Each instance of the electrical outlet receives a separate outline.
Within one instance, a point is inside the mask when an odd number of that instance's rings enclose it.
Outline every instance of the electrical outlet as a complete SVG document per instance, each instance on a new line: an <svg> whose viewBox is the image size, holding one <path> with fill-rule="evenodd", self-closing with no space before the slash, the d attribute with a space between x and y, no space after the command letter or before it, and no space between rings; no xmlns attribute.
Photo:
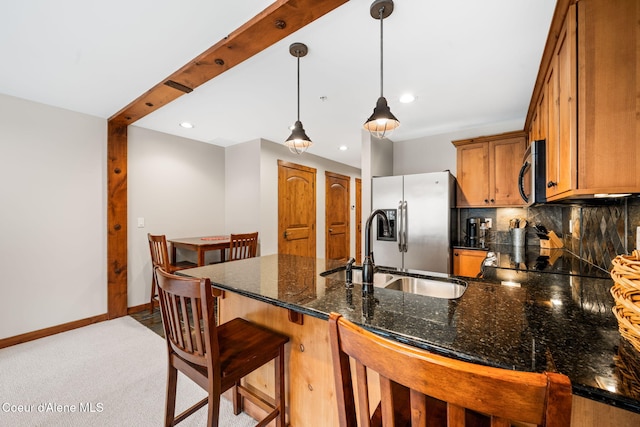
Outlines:
<svg viewBox="0 0 640 427"><path fill-rule="evenodd" d="M485 225L485 227L488 229L492 228L492 218L486 218L484 219Z"/></svg>

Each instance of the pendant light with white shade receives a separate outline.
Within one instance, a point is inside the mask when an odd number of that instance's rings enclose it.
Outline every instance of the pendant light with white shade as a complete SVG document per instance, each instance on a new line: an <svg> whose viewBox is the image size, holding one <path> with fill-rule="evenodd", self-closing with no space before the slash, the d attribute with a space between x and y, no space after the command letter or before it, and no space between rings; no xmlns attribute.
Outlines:
<svg viewBox="0 0 640 427"><path fill-rule="evenodd" d="M393 12L394 4L392 0L375 0L370 8L370 13L373 19L380 19L380 96L374 109L373 113L364 124L364 128L369 131L371 135L381 139L390 136L394 129L400 126L400 122L391 112L386 99L383 95L383 20Z"/></svg>
<svg viewBox="0 0 640 427"><path fill-rule="evenodd" d="M300 120L300 58L306 56L308 49L305 44L296 42L290 45L289 50L291 55L295 56L297 59L297 120L293 126L291 134L284 143L292 153L301 154L305 152L313 143L306 134Z"/></svg>

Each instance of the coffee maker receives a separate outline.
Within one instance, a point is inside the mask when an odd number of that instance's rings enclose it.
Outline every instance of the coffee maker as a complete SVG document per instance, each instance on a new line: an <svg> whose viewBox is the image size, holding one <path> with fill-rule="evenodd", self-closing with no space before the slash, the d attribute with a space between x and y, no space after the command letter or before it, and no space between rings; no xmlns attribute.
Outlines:
<svg viewBox="0 0 640 427"><path fill-rule="evenodd" d="M468 218L466 224L466 231L467 245L471 247L477 247L479 242L479 235L481 220L481 218Z"/></svg>

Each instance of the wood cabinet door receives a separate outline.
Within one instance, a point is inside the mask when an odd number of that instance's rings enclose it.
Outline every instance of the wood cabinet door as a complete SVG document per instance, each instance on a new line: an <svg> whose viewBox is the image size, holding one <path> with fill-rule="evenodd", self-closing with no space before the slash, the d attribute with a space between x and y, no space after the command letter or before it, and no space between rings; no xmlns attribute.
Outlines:
<svg viewBox="0 0 640 427"><path fill-rule="evenodd" d="M481 142L457 147L457 207L489 206L489 149L486 143Z"/></svg>
<svg viewBox="0 0 640 427"><path fill-rule="evenodd" d="M518 177L526 146L525 135L520 137L497 140L489 142L489 157L491 161L490 186L490 205L495 206L517 206L525 204L519 194L518 183Z"/></svg>
<svg viewBox="0 0 640 427"><path fill-rule="evenodd" d="M594 193L632 193L640 191L640 174L637 169L640 164L640 27L640 4L639 0L614 1L600 0L577 2L575 7L578 11L577 37L578 41L578 111L579 117L578 180L577 184L580 191L587 189Z"/></svg>
<svg viewBox="0 0 640 427"><path fill-rule="evenodd" d="M571 7L560 31L553 57L546 77L544 92L547 100L548 134L546 146L547 164L547 199L575 188L577 168L577 137L576 82L575 7Z"/></svg>
<svg viewBox="0 0 640 427"><path fill-rule="evenodd" d="M577 167L577 134L576 69L577 64L576 59L575 27L576 22L575 7L571 7L561 31L556 51L557 80L558 161L559 168L557 176L556 194L561 194L576 187Z"/></svg>
<svg viewBox="0 0 640 427"><path fill-rule="evenodd" d="M481 265L486 256L487 252L482 250L462 249L453 249L453 274L457 276L473 277L477 277L481 270Z"/></svg>
<svg viewBox="0 0 640 427"><path fill-rule="evenodd" d="M554 57L551 64L546 77L544 90L546 101L548 116L548 131L546 143L546 175L547 185L546 194L547 198L554 196L557 192L557 184L560 180L559 176L561 165L560 159L559 138L559 124L557 90L557 79L556 75L557 65L557 58Z"/></svg>
<svg viewBox="0 0 640 427"><path fill-rule="evenodd" d="M325 218L325 260L337 260L345 262L348 260L350 253L350 177L326 171L325 174Z"/></svg>
<svg viewBox="0 0 640 427"><path fill-rule="evenodd" d="M316 169L279 160L278 165L278 253L316 257L316 196L315 189Z"/></svg>

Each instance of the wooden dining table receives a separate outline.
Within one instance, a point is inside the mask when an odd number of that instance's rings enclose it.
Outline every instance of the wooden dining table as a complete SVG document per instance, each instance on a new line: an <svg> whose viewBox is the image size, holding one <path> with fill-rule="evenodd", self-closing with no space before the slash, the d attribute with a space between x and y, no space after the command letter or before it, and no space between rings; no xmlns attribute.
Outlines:
<svg viewBox="0 0 640 427"><path fill-rule="evenodd" d="M197 254L197 265L201 266L205 265L205 253L214 250L219 250L221 262L225 262L226 250L229 246L230 242L230 235L218 235L216 236L193 237L183 238L174 238L166 240L171 244L171 254L173 262L176 263L176 252L178 248L186 250L195 251Z"/></svg>

